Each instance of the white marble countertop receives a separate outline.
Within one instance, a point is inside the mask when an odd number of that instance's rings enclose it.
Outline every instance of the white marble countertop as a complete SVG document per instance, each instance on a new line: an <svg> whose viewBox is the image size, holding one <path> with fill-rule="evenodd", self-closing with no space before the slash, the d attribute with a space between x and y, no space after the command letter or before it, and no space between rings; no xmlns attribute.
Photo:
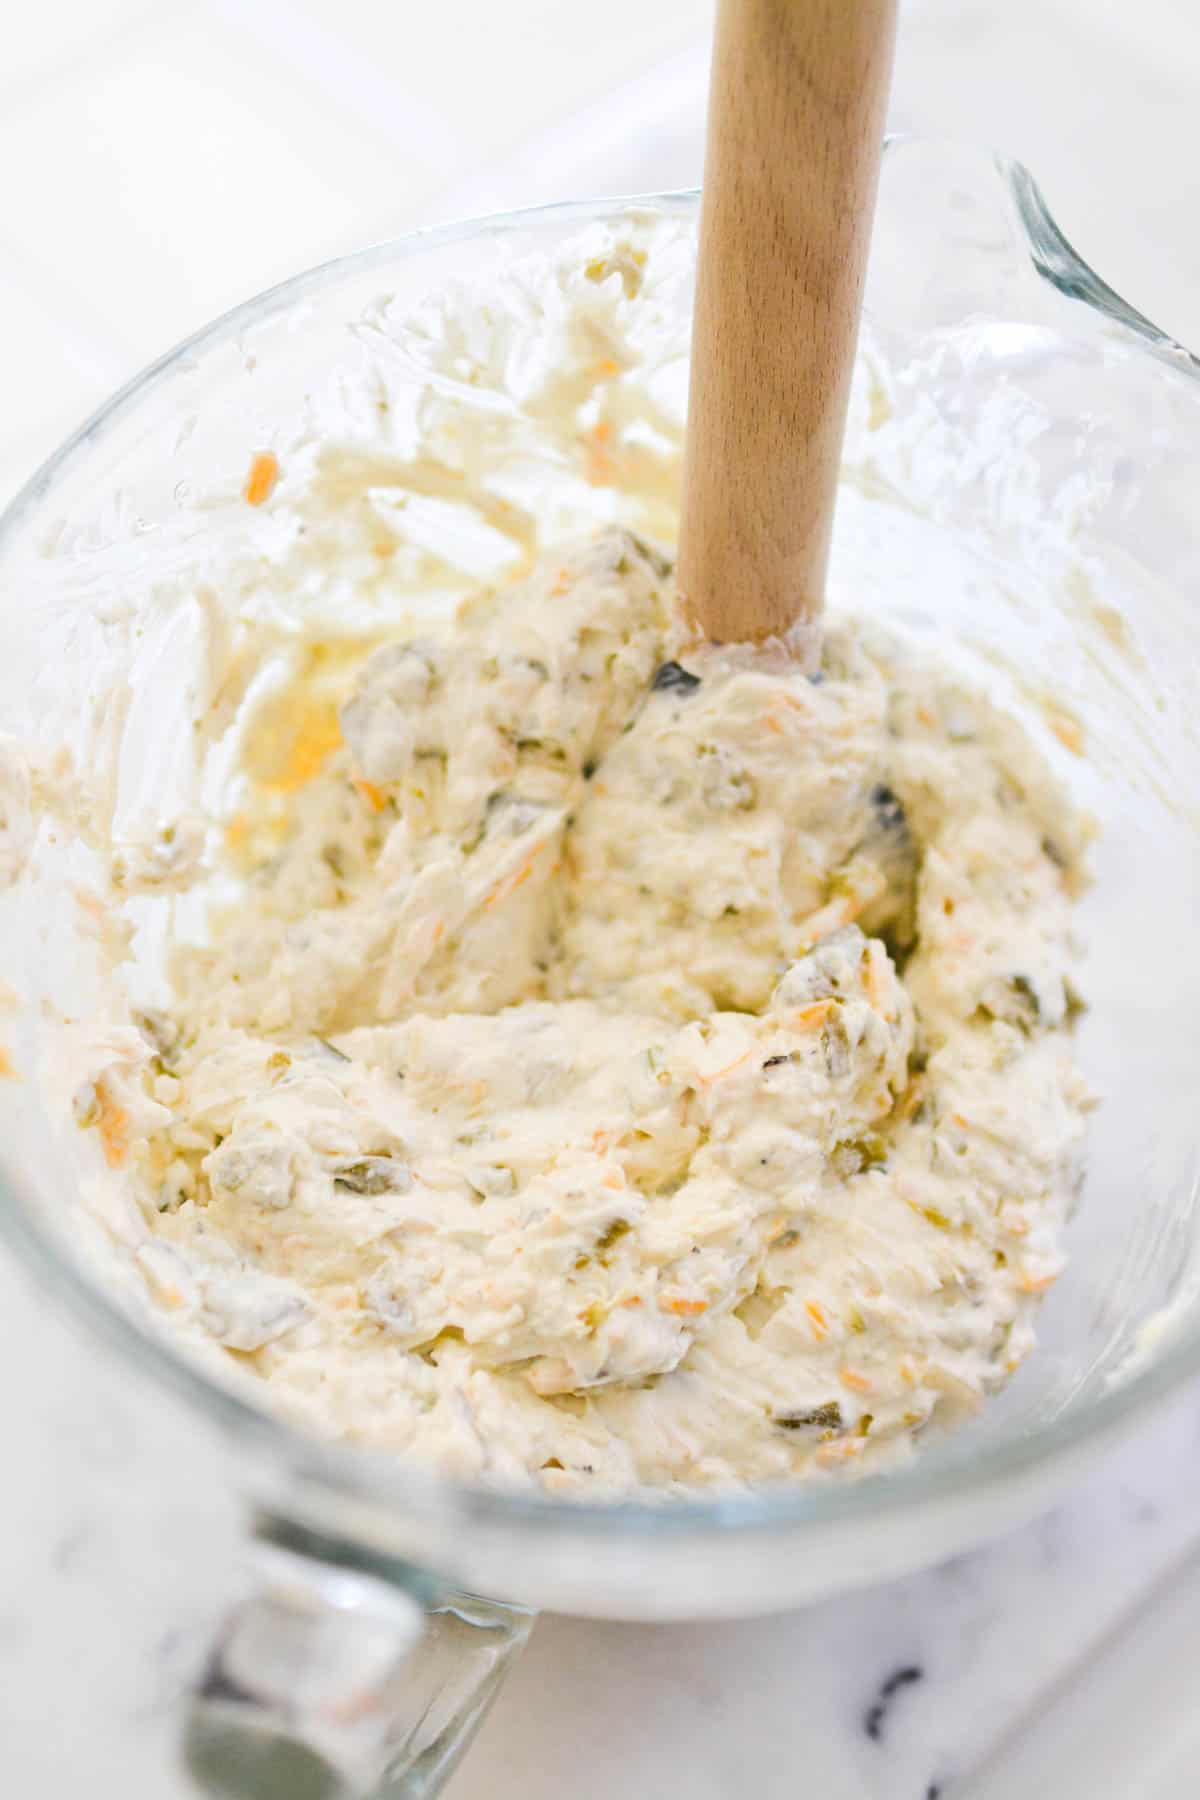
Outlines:
<svg viewBox="0 0 1200 1800"><path fill-rule="evenodd" d="M475 0L449 0L431 12L424 64L391 9L368 0L262 0L247 9L223 0L43 0L0 80L0 155L31 174L0 218L1 494L112 386L204 316L288 269L419 219L543 198L683 185L699 177L706 7L689 0L605 0L610 30L571 40L547 0L509 0L501 39ZM1056 1512L994 1545L925 1574L779 1618L700 1627L634 1627L545 1619L450 1791L454 1800L614 1800L615 1795L865 1800L1014 1800L1031 1789L1112 1800L1184 1800L1197 1792L1194 1645L1200 1632L1200 1391L1141 1428ZM7 1262L0 1262L0 1366L7 1433L0 1512L0 1793L28 1800L186 1800L173 1752L181 1692L237 1575L239 1525L223 1450L149 1386L104 1361ZM910 0L903 23L893 122L1000 143L1028 160L1077 244L1133 302L1185 340L1200 343L1200 168L1190 142L1200 83L1200 14L1174 0L1011 0ZM459 117L445 69L464 37L506 75L482 87ZM269 229L246 173L277 167ZM885 1682L913 1670L877 1713Z"/></svg>

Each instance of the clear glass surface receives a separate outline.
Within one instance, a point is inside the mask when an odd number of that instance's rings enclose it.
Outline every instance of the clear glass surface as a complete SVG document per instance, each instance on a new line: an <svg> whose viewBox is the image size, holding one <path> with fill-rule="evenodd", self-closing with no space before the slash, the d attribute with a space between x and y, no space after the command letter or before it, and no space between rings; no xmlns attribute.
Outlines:
<svg viewBox="0 0 1200 1800"><path fill-rule="evenodd" d="M1069 1235L1070 1271L1044 1310L1040 1351L976 1424L889 1477L661 1504L589 1506L479 1488L404 1462L300 1435L175 1344L79 1201L87 1180L54 1013L117 1018L130 997L106 976L99 940L122 921L91 918L77 897L141 818L205 813L221 773L187 753L186 710L224 624L210 581L213 556L236 558L264 525L238 498L249 454L339 419L396 494L421 493L413 458L383 418L461 402L498 459L521 464L514 484L542 539L615 516L668 543L673 532L696 196L671 196L632 203L651 254L644 327L658 370L644 397L646 433L624 489L580 477L576 433L540 409L526 373L531 348L556 342L553 269L566 244L625 225L631 203L561 207L418 235L297 278L221 320L154 366L83 428L12 504L0 531L0 874L25 871L0 894L0 974L13 995L0 1034L17 1079L0 1081L0 1225L10 1245L93 1330L99 1343L219 1422L240 1443L248 1493L262 1512L482 1594L600 1616L678 1617L765 1610L947 1555L1044 1504L1112 1433L1200 1367L1196 1213L1200 1132L1194 1100L1200 959L1192 934L1200 909L1200 752L1195 603L1200 566L1200 387L1196 362L1115 297L1062 239L1023 169L959 147L900 140L888 146L834 547L830 602L868 605L929 636L1033 722L1048 755L1100 824L1084 914L1089 953L1080 1058L1104 1101L1092 1128L1087 1185ZM448 317L506 330L492 398L439 389L424 349ZM128 903L134 1000L152 992L172 902L147 894ZM47 822L37 802L61 777L64 749L83 770L112 774L111 803L89 804L73 824ZM389 602L350 557L341 589L320 599L348 637L379 626ZM310 604L267 586L248 600L285 640ZM464 538L450 590L483 540Z"/></svg>

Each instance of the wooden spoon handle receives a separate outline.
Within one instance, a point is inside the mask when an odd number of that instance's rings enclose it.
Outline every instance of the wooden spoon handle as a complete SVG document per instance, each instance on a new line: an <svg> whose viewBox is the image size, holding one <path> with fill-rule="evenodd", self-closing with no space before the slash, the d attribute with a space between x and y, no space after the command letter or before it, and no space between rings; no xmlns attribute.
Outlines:
<svg viewBox="0 0 1200 1800"><path fill-rule="evenodd" d="M897 0L719 0L710 98L679 559L679 586L688 614L706 635L719 642L763 640L810 621L810 654L815 651L894 45Z"/></svg>

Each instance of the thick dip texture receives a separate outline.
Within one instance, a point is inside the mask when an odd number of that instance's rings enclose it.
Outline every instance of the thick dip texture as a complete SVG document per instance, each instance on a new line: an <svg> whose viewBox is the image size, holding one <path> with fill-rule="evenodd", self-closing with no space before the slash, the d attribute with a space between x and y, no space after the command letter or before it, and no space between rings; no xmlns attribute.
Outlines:
<svg viewBox="0 0 1200 1800"><path fill-rule="evenodd" d="M831 627L819 676L765 653L688 646L674 617L668 568L636 539L614 531L546 560L523 586L468 603L445 630L388 644L371 655L283 782L229 826L243 894L177 962L175 1006L145 1021L146 1057L112 1064L83 1108L87 1124L119 1104L152 1231L137 1260L163 1302L261 1377L273 1402L303 1424L477 1476L588 1496L649 1487L670 1492L874 1467L907 1453L930 1423L968 1415L1031 1350L1036 1307L1061 1268L1060 1231L1076 1186L1085 1091L1070 1062L1071 918L1082 832L1017 724L864 621Z"/></svg>

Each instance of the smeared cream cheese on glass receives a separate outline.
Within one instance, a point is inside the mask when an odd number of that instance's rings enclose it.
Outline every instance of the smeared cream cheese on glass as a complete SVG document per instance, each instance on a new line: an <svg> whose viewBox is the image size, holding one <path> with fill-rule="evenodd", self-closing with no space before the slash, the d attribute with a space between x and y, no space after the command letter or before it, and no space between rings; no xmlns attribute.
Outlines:
<svg viewBox="0 0 1200 1800"><path fill-rule="evenodd" d="M930 1423L966 1417L1029 1353L1038 1301L1062 1268L1061 1229L1077 1184L1085 1091L1070 1059L1072 900L1084 832L1017 723L866 618L831 625L818 677L775 655L689 645L673 613L669 568L640 541L616 529L542 560L523 585L466 602L453 622L390 642L345 676L319 648L244 751L262 778L225 833L242 888L201 946L178 950L171 1010L147 1016L76 1102L81 1124L119 1133L153 1230L135 1256L162 1302L261 1378L272 1401L304 1425L435 1462L456 1473L591 1496L646 1486L669 1491L880 1466L907 1453Z"/></svg>

